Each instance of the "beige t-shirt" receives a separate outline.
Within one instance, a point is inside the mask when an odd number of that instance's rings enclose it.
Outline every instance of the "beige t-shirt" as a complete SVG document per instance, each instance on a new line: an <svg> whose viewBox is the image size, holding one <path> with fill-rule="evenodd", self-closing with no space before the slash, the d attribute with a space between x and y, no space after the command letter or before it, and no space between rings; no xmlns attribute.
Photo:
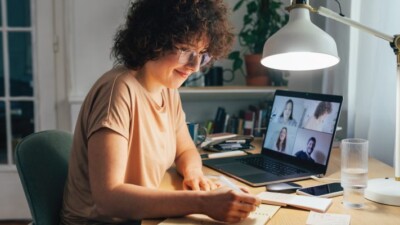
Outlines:
<svg viewBox="0 0 400 225"><path fill-rule="evenodd" d="M88 140L92 134L102 128L108 128L120 134L128 140L128 157L125 178L127 183L153 188L158 188L167 169L173 164L176 154L176 134L182 126L186 126L185 118L178 91L166 88L162 90L163 106L158 106L145 89L138 82L131 71L123 67L116 67L105 74L97 81L89 92L82 105L75 129L72 150L69 163L69 173L65 187L63 209L61 214L62 224L99 224L94 221L115 223L122 221L116 218L101 218L96 210L89 184L88 167Z"/></svg>

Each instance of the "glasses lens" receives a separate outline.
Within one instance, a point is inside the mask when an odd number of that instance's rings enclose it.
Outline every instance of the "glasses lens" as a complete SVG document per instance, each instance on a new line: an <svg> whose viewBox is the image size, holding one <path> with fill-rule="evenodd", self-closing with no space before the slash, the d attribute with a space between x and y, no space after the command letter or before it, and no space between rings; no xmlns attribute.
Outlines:
<svg viewBox="0 0 400 225"><path fill-rule="evenodd" d="M189 59L193 58L192 53L191 51L180 50L179 61L177 61L181 64L186 64L191 60Z"/></svg>
<svg viewBox="0 0 400 225"><path fill-rule="evenodd" d="M186 64L195 62L199 54L198 53L194 51L190 51L180 50L179 63L182 64ZM200 67L201 67L207 64L211 59L211 58L208 53L201 53L200 56Z"/></svg>
<svg viewBox="0 0 400 225"><path fill-rule="evenodd" d="M211 57L208 53L204 53L201 55L201 59L200 66L205 66L209 61L210 63Z"/></svg>

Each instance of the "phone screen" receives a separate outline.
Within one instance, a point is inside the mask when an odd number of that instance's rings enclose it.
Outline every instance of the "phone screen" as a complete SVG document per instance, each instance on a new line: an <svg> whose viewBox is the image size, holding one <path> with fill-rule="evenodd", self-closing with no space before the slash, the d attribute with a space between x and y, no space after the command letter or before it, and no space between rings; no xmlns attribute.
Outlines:
<svg viewBox="0 0 400 225"><path fill-rule="evenodd" d="M331 183L329 184L325 184L312 187L304 188L298 190L298 192L302 192L309 195L316 196L321 196L328 195L334 193L339 193L343 191L343 188L342 188L340 183Z"/></svg>

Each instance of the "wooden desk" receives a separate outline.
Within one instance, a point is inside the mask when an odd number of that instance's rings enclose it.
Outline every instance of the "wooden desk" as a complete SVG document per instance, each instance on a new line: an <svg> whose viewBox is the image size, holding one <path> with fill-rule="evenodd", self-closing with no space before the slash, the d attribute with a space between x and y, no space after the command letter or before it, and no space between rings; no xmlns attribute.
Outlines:
<svg viewBox="0 0 400 225"><path fill-rule="evenodd" d="M327 212L332 213L347 214L351 215L351 225L392 225L400 225L400 207L390 206L377 203L367 200L365 208L361 209L347 209L341 204L342 196L332 198L334 202ZM305 225L309 212L307 211L294 208L281 207L279 211L272 218L266 225L294 225L298 224ZM394 169L391 167L373 158L369 158L369 169L368 178L389 177L394 177ZM330 159L326 178L340 178L340 149L334 148ZM163 180L161 187L163 189L181 189L182 185L181 184L182 180L173 167L167 173ZM322 183L311 179L296 182L304 187L316 185ZM255 188L247 186L254 195L265 190L265 187L259 187ZM204 166L203 170L205 174L210 174L217 175L219 173ZM161 221L153 220L146 220L141 223L144 225L156 224ZM245 184L235 180L236 184L243 186L246 186Z"/></svg>

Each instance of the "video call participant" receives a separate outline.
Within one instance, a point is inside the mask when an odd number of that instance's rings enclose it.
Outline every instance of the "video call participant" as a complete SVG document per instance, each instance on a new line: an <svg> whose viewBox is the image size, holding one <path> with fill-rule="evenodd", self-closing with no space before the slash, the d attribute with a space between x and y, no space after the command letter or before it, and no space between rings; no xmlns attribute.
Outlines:
<svg viewBox="0 0 400 225"><path fill-rule="evenodd" d="M320 102L317 106L312 117L307 121L304 127L306 129L310 129L318 131L322 131L325 120L325 119L332 111L332 104L329 102Z"/></svg>
<svg viewBox="0 0 400 225"><path fill-rule="evenodd" d="M295 153L295 156L300 159L309 161L314 162L316 161L311 156L314 150L316 143L316 138L314 137L312 137L308 140L306 150L301 150Z"/></svg>
<svg viewBox="0 0 400 225"><path fill-rule="evenodd" d="M278 122L285 125L292 126L297 126L297 121L293 118L293 114L294 104L292 100L290 99L286 101L285 106L281 114L278 119Z"/></svg>
<svg viewBox="0 0 400 225"><path fill-rule="evenodd" d="M279 152L285 152L286 148L287 140L287 128L285 127L283 127L280 131L277 139L275 145L276 150Z"/></svg>
<svg viewBox="0 0 400 225"><path fill-rule="evenodd" d="M216 220L234 223L245 219L260 203L260 199L252 194L234 191L210 180L202 173L202 162L188 131L178 89L189 76L214 59L222 58L228 52L233 40L232 26L228 23L227 8L223 0L136 0L131 3L125 25L117 32L112 52L117 65L98 79L87 95L82 105L75 129L67 179L64 193L60 224L70 225L119 224L127 222L131 224L139 224L141 219L175 217L195 213L205 214ZM166 171L175 163L178 172L183 178L183 190L172 191L158 189Z"/></svg>

